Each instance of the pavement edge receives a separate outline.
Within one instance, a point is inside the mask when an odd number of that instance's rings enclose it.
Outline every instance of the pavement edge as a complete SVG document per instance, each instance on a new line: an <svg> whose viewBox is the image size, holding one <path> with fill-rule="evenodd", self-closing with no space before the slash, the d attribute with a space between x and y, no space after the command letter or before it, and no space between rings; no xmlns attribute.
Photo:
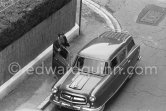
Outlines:
<svg viewBox="0 0 166 111"><path fill-rule="evenodd" d="M118 21L119 20L115 20L117 19L108 11L103 7L91 0L83 0L84 5L85 4L90 8L100 15L100 16L104 18L106 22L109 26L114 32L122 32L121 26L120 25Z"/></svg>
<svg viewBox="0 0 166 111"><path fill-rule="evenodd" d="M41 63L43 61L50 57L52 55L53 51L52 52L53 45L50 46L40 54L33 60L29 63L23 68L18 72L11 78L7 81L1 86L0 87L0 100L1 100L5 97L12 91L21 83L28 77L27 70L32 67L34 67ZM75 25L70 31L65 34L67 38L70 42L76 37L78 37L79 33L79 28L81 28L77 25L79 24L75 24Z"/></svg>

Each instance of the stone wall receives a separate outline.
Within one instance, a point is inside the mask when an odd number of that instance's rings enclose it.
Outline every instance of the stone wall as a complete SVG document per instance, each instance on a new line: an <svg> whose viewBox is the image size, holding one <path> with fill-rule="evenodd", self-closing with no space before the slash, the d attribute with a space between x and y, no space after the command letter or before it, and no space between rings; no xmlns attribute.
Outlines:
<svg viewBox="0 0 166 111"><path fill-rule="evenodd" d="M14 62L19 63L22 68L39 54L43 51L50 45L51 45L56 38L57 38L57 34L62 32L65 33L71 29L75 25L76 11L76 0L72 0L55 13L50 16L42 22L23 35L22 37L11 44L4 49L0 52L0 85L4 83L6 81L13 76L13 75L9 73L8 68L9 65Z"/></svg>

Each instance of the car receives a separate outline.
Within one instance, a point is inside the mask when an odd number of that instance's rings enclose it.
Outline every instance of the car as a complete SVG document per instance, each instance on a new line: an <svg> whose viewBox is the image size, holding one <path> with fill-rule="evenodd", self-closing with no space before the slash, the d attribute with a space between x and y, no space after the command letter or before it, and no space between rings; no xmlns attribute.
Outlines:
<svg viewBox="0 0 166 111"><path fill-rule="evenodd" d="M110 100L127 80L129 78L133 75L134 71L133 71L141 57L140 56L140 46L135 44L133 37L129 34L117 32L107 31L91 41L86 45L78 52L73 64L69 69L62 77L59 81L54 84L52 88L52 94L49 101L60 107L63 107L75 110L86 111L103 111L106 103Z"/></svg>

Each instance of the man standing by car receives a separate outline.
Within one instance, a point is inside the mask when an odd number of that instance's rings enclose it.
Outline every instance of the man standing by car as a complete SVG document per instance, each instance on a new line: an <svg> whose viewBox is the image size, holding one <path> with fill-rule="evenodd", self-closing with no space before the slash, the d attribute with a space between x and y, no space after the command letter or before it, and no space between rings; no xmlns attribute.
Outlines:
<svg viewBox="0 0 166 111"><path fill-rule="evenodd" d="M68 60L69 62L68 58L69 52L67 49L67 47L68 47L70 46L68 41L65 35L63 34L58 34L58 38L53 44L53 56L52 63L52 67L54 71L55 72L56 72L55 76L61 77L66 71L68 66ZM62 69L63 67L63 71Z"/></svg>

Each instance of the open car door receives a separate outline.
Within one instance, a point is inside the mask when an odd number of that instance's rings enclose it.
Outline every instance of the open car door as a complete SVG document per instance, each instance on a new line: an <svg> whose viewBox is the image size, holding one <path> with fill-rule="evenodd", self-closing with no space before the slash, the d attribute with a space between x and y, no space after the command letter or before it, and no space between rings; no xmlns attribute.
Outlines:
<svg viewBox="0 0 166 111"><path fill-rule="evenodd" d="M70 66L70 62L69 51L64 47L61 48L61 52L60 50L59 53L55 47L53 47L53 51L52 66L53 70L55 74L53 75L59 78L63 76L67 71Z"/></svg>

